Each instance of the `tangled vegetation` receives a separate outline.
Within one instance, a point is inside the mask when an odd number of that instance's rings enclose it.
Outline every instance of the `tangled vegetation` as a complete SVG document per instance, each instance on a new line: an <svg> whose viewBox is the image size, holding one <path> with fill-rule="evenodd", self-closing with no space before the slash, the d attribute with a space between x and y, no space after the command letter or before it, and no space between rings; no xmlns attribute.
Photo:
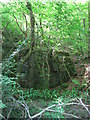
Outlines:
<svg viewBox="0 0 90 120"><path fill-rule="evenodd" d="M0 29L1 36L0 45L3 48L0 48L0 52L2 55L2 61L0 58L0 67L2 67L2 71L0 75L0 87L1 85L0 94L1 92L0 99L0 118L5 120L10 118L19 120L20 118L33 120L34 118L38 119L51 118L61 119L59 118L85 119L89 120L90 116L90 86L89 88L90 82L90 66L89 62L90 56L89 52L90 26L90 1L84 3L70 2L63 0L59 1L59 0L48 1L42 0L34 1L22 2L18 0L15 2L11 1L6 3L2 2L0 4L0 15L2 24Z"/></svg>

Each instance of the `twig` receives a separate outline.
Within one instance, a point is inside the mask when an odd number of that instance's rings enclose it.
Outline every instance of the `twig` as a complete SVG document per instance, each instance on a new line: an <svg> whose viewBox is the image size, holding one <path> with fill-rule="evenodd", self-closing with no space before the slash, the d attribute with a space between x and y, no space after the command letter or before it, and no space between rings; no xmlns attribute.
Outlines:
<svg viewBox="0 0 90 120"><path fill-rule="evenodd" d="M24 18L25 16L26 26L26 34L27 32L27 19L25 13L23 13Z"/></svg>
<svg viewBox="0 0 90 120"><path fill-rule="evenodd" d="M87 111L89 114L90 116L90 112L86 106L82 101L81 98L79 98L80 102Z"/></svg>
<svg viewBox="0 0 90 120"><path fill-rule="evenodd" d="M58 106L55 104L52 105L46 108L42 111L32 116L32 118L35 118L39 116L45 112L46 111L53 107Z"/></svg>
<svg viewBox="0 0 90 120"><path fill-rule="evenodd" d="M32 120L32 118L29 112L29 110L28 106L24 106L26 105L22 103L23 102L17 101L19 103L24 107L28 114L28 117Z"/></svg>
<svg viewBox="0 0 90 120"><path fill-rule="evenodd" d="M4 120L6 120L6 119L1 113L0 115L3 119L4 117Z"/></svg>
<svg viewBox="0 0 90 120"><path fill-rule="evenodd" d="M24 35L26 35L26 34L22 29L19 24L17 19L15 15L13 13L13 17L14 17L19 28Z"/></svg>
<svg viewBox="0 0 90 120"><path fill-rule="evenodd" d="M7 116L7 120L8 119L11 113L12 109L13 108L11 108Z"/></svg>
<svg viewBox="0 0 90 120"><path fill-rule="evenodd" d="M75 118L81 118L77 116L72 114L65 113L61 113L61 114L65 115L63 114L74 117ZM47 111L58 113L60 113L60 111L59 111L48 109Z"/></svg>
<svg viewBox="0 0 90 120"><path fill-rule="evenodd" d="M75 118L79 118L79 119L81 118L75 115L66 113L61 113L64 115L71 116Z"/></svg>
<svg viewBox="0 0 90 120"><path fill-rule="evenodd" d="M84 108L88 111L89 115L90 113L87 107L85 107L90 105L86 105L82 102L81 98L75 99L72 100L73 101L74 100L78 101L76 102L67 103L63 103L59 104L61 103L55 104L54 104L45 108L46 109L41 109L41 112L38 113L32 116L30 114L29 108L25 102L24 97L23 99L23 95L22 98L23 102L22 102L18 100L17 102L22 105L25 109L27 113L30 120L34 119L32 118L40 117L37 119L41 118L42 114L47 111L51 112L60 113L63 115L72 116L70 117L78 118L82 118L80 117L79 117L73 114L65 113L66 112L62 113L62 112L58 110L59 111L51 109L54 107L59 107L71 105L80 105L84 106ZM14 100L15 100L15 99L14 98ZM70 101L69 101L70 102L71 100Z"/></svg>

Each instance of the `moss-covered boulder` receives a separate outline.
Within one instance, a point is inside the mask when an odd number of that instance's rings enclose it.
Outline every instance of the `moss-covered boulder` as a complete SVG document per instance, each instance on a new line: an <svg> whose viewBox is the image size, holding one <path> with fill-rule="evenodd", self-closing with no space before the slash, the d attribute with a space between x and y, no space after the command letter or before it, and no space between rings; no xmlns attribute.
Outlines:
<svg viewBox="0 0 90 120"><path fill-rule="evenodd" d="M64 83L69 81L72 76L73 78L76 74L76 71L73 63L69 55L70 54L66 52L56 51L55 50L54 54L52 50L48 51L44 51L40 49L36 50L35 50L30 57L26 62L24 65L20 63L18 66L18 72L19 80L18 78L19 85L20 83L22 87L26 87L38 89L42 89L53 88L58 86Z"/></svg>
<svg viewBox="0 0 90 120"><path fill-rule="evenodd" d="M51 52L49 55L49 60L48 58L50 69L50 75L49 84L50 82L49 87L53 88L51 87L55 87L69 81L70 78L75 76L77 74L76 71L76 70L72 61L70 57L68 52L57 51L53 53Z"/></svg>

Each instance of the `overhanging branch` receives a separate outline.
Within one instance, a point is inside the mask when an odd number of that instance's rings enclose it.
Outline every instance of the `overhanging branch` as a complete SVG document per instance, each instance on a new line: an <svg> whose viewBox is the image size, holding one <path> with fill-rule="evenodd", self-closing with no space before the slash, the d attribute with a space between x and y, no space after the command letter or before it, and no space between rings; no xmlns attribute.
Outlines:
<svg viewBox="0 0 90 120"><path fill-rule="evenodd" d="M19 28L24 35L26 35L26 34L22 29L19 24L17 19L15 15L13 14L14 17Z"/></svg>

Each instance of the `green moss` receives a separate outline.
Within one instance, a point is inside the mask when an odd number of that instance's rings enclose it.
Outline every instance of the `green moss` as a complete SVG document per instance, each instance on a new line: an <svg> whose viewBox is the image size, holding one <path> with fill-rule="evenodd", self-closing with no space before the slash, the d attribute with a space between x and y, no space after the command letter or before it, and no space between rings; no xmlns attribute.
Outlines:
<svg viewBox="0 0 90 120"><path fill-rule="evenodd" d="M71 76L75 76L76 71L73 63L69 55L69 53L65 52L57 51L54 53L52 53L52 50L48 52L46 51L44 51L40 49L36 50L35 50L29 59L26 64L27 64L28 67L26 71L25 72L22 70L26 70L21 68L24 68L20 66L21 70L20 69L21 74L24 73L23 82L26 78L25 88L26 87L37 89L47 89L56 87L61 85L66 82L68 82ZM23 84L24 86L24 83Z"/></svg>

